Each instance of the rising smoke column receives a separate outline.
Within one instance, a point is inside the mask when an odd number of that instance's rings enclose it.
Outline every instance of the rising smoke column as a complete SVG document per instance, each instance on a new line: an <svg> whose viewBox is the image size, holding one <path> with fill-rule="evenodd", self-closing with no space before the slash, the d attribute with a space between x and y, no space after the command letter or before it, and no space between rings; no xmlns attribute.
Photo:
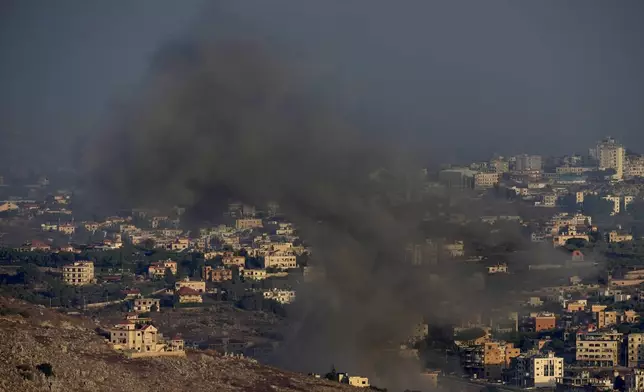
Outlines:
<svg viewBox="0 0 644 392"><path fill-rule="evenodd" d="M423 238L418 228L421 212L397 213L389 195L404 193L399 183L373 180L374 170L383 167L399 172L407 170L398 155L403 148L381 143L367 132L351 126L312 90L305 71L275 58L258 43L243 41L213 42L194 40L167 45L155 57L140 96L118 116L91 156L91 172L98 198L117 204L168 207L177 204L187 205L210 220L214 205L231 198L258 205L277 200L288 219L293 220L314 249L314 261L326 270L326 279L300 289L285 343L274 363L301 371L322 371L334 363L338 369L372 377L381 385L410 387L421 366L399 360L395 347L409 335L411 326L427 313L446 311L440 308L446 298L476 307L475 288L455 274L458 284L453 286L445 268L441 280L431 278L431 269L416 269L403 261L405 244Z"/></svg>

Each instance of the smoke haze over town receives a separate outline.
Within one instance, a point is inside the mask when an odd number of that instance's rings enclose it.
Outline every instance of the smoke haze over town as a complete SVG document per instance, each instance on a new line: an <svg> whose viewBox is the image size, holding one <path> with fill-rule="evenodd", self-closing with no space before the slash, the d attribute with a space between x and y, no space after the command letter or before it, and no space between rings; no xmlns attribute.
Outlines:
<svg viewBox="0 0 644 392"><path fill-rule="evenodd" d="M215 39L225 37L260 39L272 50L278 47L318 75L318 84L374 131L393 133L419 147L429 157L440 156L441 161L483 157L495 152L504 154L524 152L559 153L582 152L578 139L584 134L594 140L609 134L631 145L643 142L639 128L644 97L639 71L644 65L642 50L641 4L636 1L622 1L619 7L599 1L590 1L581 6L565 2L550 1L528 4L505 1L414 1L401 5L383 1L326 1L313 4L290 1L181 1L140 1L127 3L81 4L69 0L42 5L31 1L3 1L0 42L5 60L0 67L3 135L13 135L19 144L48 149L82 143L111 117L114 105L127 100L145 75L153 54L165 43L192 33Z"/></svg>
<svg viewBox="0 0 644 392"><path fill-rule="evenodd" d="M519 387L562 385L564 365L593 366L572 337L626 324L631 334L639 332L640 291L600 291L640 284L636 266L643 228L644 201L640 181L644 174L644 110L644 31L640 21L644 6L637 1L606 2L416 1L188 1L137 1L127 3L31 2L8 1L0 5L0 47L6 61L0 62L0 201L0 260L19 269L2 276L5 296L64 310L75 307L99 323L134 317L101 331L110 347L129 356L189 356L215 348L229 356L232 336L254 355L270 345L269 355L257 355L264 363L299 373L332 371L322 378L355 386L375 385L393 390L438 388L438 373L445 379L440 388L452 390L506 383ZM120 337L123 331L148 331L153 324L177 335L147 346ZM522 366L546 361L557 373L526 376ZM602 308L607 296L629 304L617 310ZM185 326L195 312L204 312L199 328ZM625 355L619 362L633 369Z"/></svg>

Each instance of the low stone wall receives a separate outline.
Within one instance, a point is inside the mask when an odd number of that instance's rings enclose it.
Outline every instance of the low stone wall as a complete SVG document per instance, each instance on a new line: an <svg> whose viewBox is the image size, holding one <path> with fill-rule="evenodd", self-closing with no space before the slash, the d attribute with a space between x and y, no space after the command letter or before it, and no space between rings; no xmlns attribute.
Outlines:
<svg viewBox="0 0 644 392"><path fill-rule="evenodd" d="M185 351L171 351L149 352L134 352L128 351L130 352L124 352L125 356L129 358L136 358L157 357L161 357L165 356L174 357L185 357L186 355Z"/></svg>
<svg viewBox="0 0 644 392"><path fill-rule="evenodd" d="M106 307L112 305L121 303L127 301L127 299L120 299L122 300L117 300L106 302L101 302L85 304L85 308L88 309L99 308Z"/></svg>

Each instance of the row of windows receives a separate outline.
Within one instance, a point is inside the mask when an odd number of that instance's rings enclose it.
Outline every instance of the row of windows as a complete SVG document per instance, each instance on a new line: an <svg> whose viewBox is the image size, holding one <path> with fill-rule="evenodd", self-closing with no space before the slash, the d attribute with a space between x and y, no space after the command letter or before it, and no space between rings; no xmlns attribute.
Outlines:
<svg viewBox="0 0 644 392"><path fill-rule="evenodd" d="M94 268L88 267L65 267L63 268L65 272L82 272L93 269Z"/></svg>
<svg viewBox="0 0 644 392"><path fill-rule="evenodd" d="M580 342L580 346L583 347L583 346L590 347L606 347L609 345L606 343L588 343ZM612 344L611 345L612 347Z"/></svg>

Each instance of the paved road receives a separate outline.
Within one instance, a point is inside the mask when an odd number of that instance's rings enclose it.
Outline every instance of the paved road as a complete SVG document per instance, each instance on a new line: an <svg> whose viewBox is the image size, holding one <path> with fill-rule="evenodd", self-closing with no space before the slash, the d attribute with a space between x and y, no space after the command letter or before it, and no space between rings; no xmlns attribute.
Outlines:
<svg viewBox="0 0 644 392"><path fill-rule="evenodd" d="M458 386L462 387L465 391L472 392L478 392L484 388L488 387L492 387L499 391L510 392L523 391L524 389L516 387L501 384L485 382L486 381L477 381L464 378L449 376L441 376L439 379L442 384L449 386Z"/></svg>

